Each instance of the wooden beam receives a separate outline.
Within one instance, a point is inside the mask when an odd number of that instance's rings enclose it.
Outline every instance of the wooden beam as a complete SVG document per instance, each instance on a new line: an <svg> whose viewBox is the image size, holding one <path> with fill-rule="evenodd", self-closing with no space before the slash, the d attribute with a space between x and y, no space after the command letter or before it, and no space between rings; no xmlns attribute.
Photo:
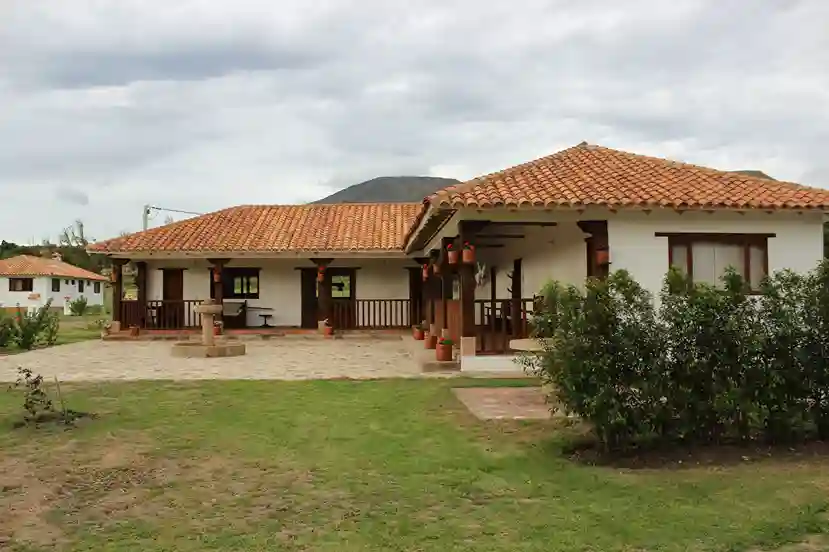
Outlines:
<svg viewBox="0 0 829 552"><path fill-rule="evenodd" d="M123 292L123 266L129 262L127 259L112 259L112 291L112 317L113 321L120 323L122 322L122 316L121 307Z"/></svg>
<svg viewBox="0 0 829 552"><path fill-rule="evenodd" d="M526 237L525 235L521 234L495 234L481 233L476 236L477 239L522 239Z"/></svg>
<svg viewBox="0 0 829 552"><path fill-rule="evenodd" d="M139 327L144 328L146 327L147 308L147 291L148 283L147 264L144 260L136 263L137 272L136 276L137 292L137 298L139 313Z"/></svg>
<svg viewBox="0 0 829 552"><path fill-rule="evenodd" d="M461 263L458 267L459 276L460 302L460 315L461 320L460 333L460 337L475 337L475 314L474 310L475 302L475 263ZM481 227L473 225L467 221L463 221L459 223L460 241L462 244L467 242L472 243L473 233Z"/></svg>
<svg viewBox="0 0 829 552"><path fill-rule="evenodd" d="M489 222L488 226L502 227L509 226L523 226L546 227L552 227L557 226L557 222L546 222L538 221L518 222L496 221L494 222Z"/></svg>
<svg viewBox="0 0 829 552"><path fill-rule="evenodd" d="M506 246L503 244L475 244L475 248L478 249L489 249L502 248Z"/></svg>

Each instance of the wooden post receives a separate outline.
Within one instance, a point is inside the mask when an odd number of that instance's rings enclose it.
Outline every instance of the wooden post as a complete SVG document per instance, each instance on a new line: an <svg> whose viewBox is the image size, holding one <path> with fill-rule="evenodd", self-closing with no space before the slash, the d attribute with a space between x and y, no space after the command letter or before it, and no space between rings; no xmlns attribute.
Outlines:
<svg viewBox="0 0 829 552"><path fill-rule="evenodd" d="M213 290L212 298L215 303L221 305L223 304L223 293L224 287L222 279L222 272L224 267L230 260L222 257L221 259L207 259L211 266L209 273L211 290ZM223 312L214 315L214 322L223 322Z"/></svg>
<svg viewBox="0 0 829 552"><path fill-rule="evenodd" d="M454 238L441 238L441 249L439 253L438 261L440 265L441 289L443 316L443 325L442 330L449 330L448 317L448 305L450 300L452 300L452 287L454 275L451 272L452 265L449 265L447 257L448 252L447 247L448 243L453 243ZM446 333L442 331L441 336Z"/></svg>
<svg viewBox="0 0 829 552"><path fill-rule="evenodd" d="M140 261L136 263L137 272L136 276L137 292L137 299L139 314L139 327L146 328L147 312L147 288L148 284L147 263L144 261Z"/></svg>
<svg viewBox="0 0 829 552"><path fill-rule="evenodd" d="M513 337L520 337L519 324L521 323L522 297L522 259L514 259L513 266L513 272L511 286L512 291L511 296L511 311L510 315L511 323L511 328Z"/></svg>
<svg viewBox="0 0 829 552"><path fill-rule="evenodd" d="M476 333L475 328L475 314L474 310L475 292L475 264L465 263L461 263L457 266L459 271L460 307L461 322L460 325L460 337L475 337ZM459 250L466 243L472 244L472 229L467 221L461 221L459 224L459 237L458 244Z"/></svg>
<svg viewBox="0 0 829 552"><path fill-rule="evenodd" d="M112 318L113 322L117 322L119 327L122 321L122 309L121 309L123 294L123 266L129 261L126 259L112 259Z"/></svg>
<svg viewBox="0 0 829 552"><path fill-rule="evenodd" d="M430 328L436 324L436 301L439 296L441 287L439 279L435 277L431 269L429 269L427 275L427 283L426 287L428 295L428 321L430 325ZM429 264L437 261L439 253L438 251L432 250L429 256Z"/></svg>
<svg viewBox="0 0 829 552"><path fill-rule="evenodd" d="M331 277L326 269L334 259L328 258L315 258L310 260L315 263L319 269L323 269L324 275L322 280L319 284L318 311L318 322L327 321L334 328L334 322L331 311L332 301L332 294Z"/></svg>
<svg viewBox="0 0 829 552"><path fill-rule="evenodd" d="M416 291L416 295L411 295L412 307L412 325L416 324L420 324L427 319L428 281L423 281L422 274L422 268L424 264L428 263L429 257L415 257L414 259L418 264L418 269L409 269L415 272L409 276L414 279L411 283L412 288L409 289Z"/></svg>

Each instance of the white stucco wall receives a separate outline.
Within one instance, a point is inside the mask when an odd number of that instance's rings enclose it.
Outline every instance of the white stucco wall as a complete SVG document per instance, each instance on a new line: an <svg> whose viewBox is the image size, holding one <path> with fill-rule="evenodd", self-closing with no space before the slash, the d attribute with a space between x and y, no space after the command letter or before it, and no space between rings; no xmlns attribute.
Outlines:
<svg viewBox="0 0 829 552"><path fill-rule="evenodd" d="M267 307L272 308L269 324L277 326L301 326L301 320L301 267L315 267L310 261L282 259L231 260L227 267L260 267L259 299L247 299L248 306ZM409 299L409 281L405 266L416 266L412 261L401 259L345 259L332 262L331 267L358 267L356 279L356 299ZM160 300L163 296L163 268L184 268L184 300L204 300L210 298L210 278L209 265L206 260L148 261L148 300ZM259 326L262 322L260 312L249 311L247 321L249 326Z"/></svg>
<svg viewBox="0 0 829 552"><path fill-rule="evenodd" d="M88 306L99 306L104 304L104 282L101 282L99 293L94 293L93 280L84 280L84 289L83 293L78 292L78 279L61 278L61 288L59 292L52 292L52 277L33 277L33 292L13 292L9 291L8 277L0 277L0 307L15 307L19 305L27 309L41 307L51 298L53 307L63 308L67 302L74 300L80 296L86 297ZM38 295L37 299L30 299L29 295Z"/></svg>

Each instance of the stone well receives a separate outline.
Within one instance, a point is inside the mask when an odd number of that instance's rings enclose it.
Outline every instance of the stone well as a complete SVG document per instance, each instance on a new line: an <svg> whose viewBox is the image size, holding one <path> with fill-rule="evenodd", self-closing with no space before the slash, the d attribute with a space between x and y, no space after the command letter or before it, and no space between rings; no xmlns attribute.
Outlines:
<svg viewBox="0 0 829 552"><path fill-rule="evenodd" d="M173 357L199 358L231 357L245 355L246 347L244 343L238 342L229 342L225 340L217 340L214 334L214 321L216 316L222 312L222 305L211 301L207 301L195 307L195 311L201 314L202 334L200 342L190 341L175 343L172 347L172 353Z"/></svg>

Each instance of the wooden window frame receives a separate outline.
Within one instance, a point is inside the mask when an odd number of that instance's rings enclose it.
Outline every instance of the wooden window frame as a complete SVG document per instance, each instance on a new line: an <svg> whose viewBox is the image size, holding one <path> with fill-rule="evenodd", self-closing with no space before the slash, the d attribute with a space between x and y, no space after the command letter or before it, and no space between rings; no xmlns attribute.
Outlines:
<svg viewBox="0 0 829 552"><path fill-rule="evenodd" d="M222 271L223 299L259 299L260 295L261 281L261 269L258 267L225 267ZM234 278L243 278L243 285L246 289L239 293L234 292ZM249 279L253 277L257 277L257 288L256 292L251 292Z"/></svg>
<svg viewBox="0 0 829 552"><path fill-rule="evenodd" d="M84 293L85 287L85 281L83 280L78 280L78 293Z"/></svg>
<svg viewBox="0 0 829 552"><path fill-rule="evenodd" d="M33 292L33 285L34 279L25 277L9 277L9 292ZM17 281L22 283L22 289L15 289L14 285Z"/></svg>
<svg viewBox="0 0 829 552"><path fill-rule="evenodd" d="M769 263L768 240L777 236L773 233L676 233L656 232L655 237L668 237L668 264L669 268L674 265L673 251L675 246L686 246L686 263L689 279L693 280L693 243L713 243L742 246L743 250L744 267L745 273L744 277L750 287L751 265L751 246L759 247L763 253L763 277L769 276ZM760 290L752 288L750 292L755 295Z"/></svg>
<svg viewBox="0 0 829 552"><path fill-rule="evenodd" d="M100 294L101 292L101 282L97 281L93 282L93 293L96 294Z"/></svg>
<svg viewBox="0 0 829 552"><path fill-rule="evenodd" d="M54 293L59 293L61 289L61 279L59 278L52 278L51 281L51 291Z"/></svg>

